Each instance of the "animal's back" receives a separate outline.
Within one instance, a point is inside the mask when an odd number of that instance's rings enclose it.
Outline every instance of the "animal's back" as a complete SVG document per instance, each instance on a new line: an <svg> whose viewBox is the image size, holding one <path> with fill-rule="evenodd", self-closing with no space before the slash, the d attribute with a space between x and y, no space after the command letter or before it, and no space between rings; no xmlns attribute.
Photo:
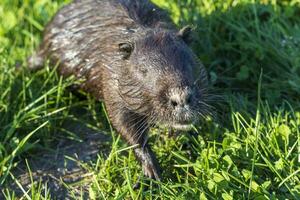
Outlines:
<svg viewBox="0 0 300 200"><path fill-rule="evenodd" d="M137 23L145 27L154 28L162 27L165 28L173 28L173 24L171 19L169 17L168 13L155 5L148 0L115 0L115 2L120 3L127 11L130 17Z"/></svg>
<svg viewBox="0 0 300 200"><path fill-rule="evenodd" d="M100 61L103 59L101 55L105 52L108 47L107 43L111 43L111 47L113 47L113 42L125 35L121 33L126 26L133 25L134 23L127 15L123 9L117 9L107 0L103 0L99 1L95 0L77 0L62 8L54 17L45 29L42 47L46 54L49 55L52 61L59 61L62 65L59 70L63 75L67 75L75 73L78 76L82 75L94 66L89 65L90 63L97 64L89 59L94 58Z"/></svg>
<svg viewBox="0 0 300 200"><path fill-rule="evenodd" d="M80 78L85 78L87 81L83 84L83 88L88 92L92 92L97 98L101 98L102 94L101 84L99 82L103 67L119 67L115 60L120 59L118 55L118 44L125 41L129 41L134 37L147 29L171 27L173 25L170 19L165 12L147 0L76 0L71 3L63 7L53 18L44 31L44 38L40 50L40 54L45 58L49 58L53 64L59 63L59 72L65 76L74 75Z"/></svg>

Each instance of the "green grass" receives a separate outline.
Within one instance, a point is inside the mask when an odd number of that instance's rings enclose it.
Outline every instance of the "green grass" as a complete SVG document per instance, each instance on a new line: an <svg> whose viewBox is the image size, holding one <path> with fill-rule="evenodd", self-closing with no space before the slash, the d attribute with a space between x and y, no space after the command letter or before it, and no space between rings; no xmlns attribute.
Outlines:
<svg viewBox="0 0 300 200"><path fill-rule="evenodd" d="M7 199L55 199L46 182L34 180L32 176L30 189L25 188L14 172L18 166L27 166L25 170L30 171L30 165L21 165L25 160L37 156L39 151L55 151L55 146L61 139L82 140L75 131L71 132L64 129L64 125L70 121L81 124L99 132L104 132L111 141L99 149L98 158L89 162L77 161L86 171L87 176L80 182L70 184L62 183L70 195L77 199L84 199L84 192L91 199L225 199L254 199L258 200L271 199L300 199L300 2L296 0L272 1L263 0L259 1L245 0L234 1L226 0L165 1L155 0L155 2L169 10L175 22L179 25L191 24L195 26L195 42L193 48L208 69L211 82L217 93L223 96L224 101L218 103L218 116L216 120L208 120L194 127L200 135L192 136L184 133L175 138L169 138L166 130L152 129L150 140L164 170L162 183L151 182L148 189L133 190L132 187L142 171L131 150L110 128L101 104L91 98L81 101L65 89L74 82L72 78L64 80L56 74L54 66L47 66L41 71L32 73L26 70L25 60L38 46L44 26L65 1L40 0L36 1L0 0L0 193ZM11 183L17 184L18 194L10 187ZM87 191L77 189L84 185L88 187ZM84 115L78 114L77 109L85 110ZM20 68L16 68L20 63L24 63Z"/></svg>

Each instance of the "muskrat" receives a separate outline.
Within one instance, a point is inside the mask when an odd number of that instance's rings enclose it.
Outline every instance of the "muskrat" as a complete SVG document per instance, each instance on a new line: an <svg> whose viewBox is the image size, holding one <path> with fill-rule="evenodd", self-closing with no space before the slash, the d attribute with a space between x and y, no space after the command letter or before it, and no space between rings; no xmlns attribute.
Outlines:
<svg viewBox="0 0 300 200"><path fill-rule="evenodd" d="M208 113L207 94L208 81L206 70L189 47L191 28L187 27L177 30L167 13L167 12L147 0L76 0L60 9L45 29L43 40L37 53L29 59L29 68L41 68L46 58L54 65L58 64L58 72L65 77L72 75L79 79L84 79L79 88L85 91L104 102L109 118L114 128L129 145L134 145L134 153L142 166L144 175L152 179L161 180L161 171L155 156L147 142L147 133L150 127L157 124L161 124L171 128L186 130L190 128L191 124Z"/></svg>

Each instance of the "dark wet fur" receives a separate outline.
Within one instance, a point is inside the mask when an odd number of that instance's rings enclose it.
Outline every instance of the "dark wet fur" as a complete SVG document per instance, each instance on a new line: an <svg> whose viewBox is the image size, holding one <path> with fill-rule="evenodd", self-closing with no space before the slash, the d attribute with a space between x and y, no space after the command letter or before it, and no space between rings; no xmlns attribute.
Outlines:
<svg viewBox="0 0 300 200"><path fill-rule="evenodd" d="M47 26L44 33L44 39L37 54L29 59L30 68L36 68L41 67L44 59L49 59L53 65L59 63L58 71L64 76L74 75L78 78L85 79L80 88L99 99L104 101L109 117L114 128L119 132L129 145L136 145L135 154L143 167L144 174L148 177L160 180L161 176L159 166L154 154L147 143L147 133L150 126L159 123L169 126L189 122L209 114L210 107L207 103L209 98L207 91L207 76L204 68L188 46L187 40L190 29L186 28L177 31L166 12L146 0L117 0L113 1L105 0L78 0L62 8Z"/></svg>

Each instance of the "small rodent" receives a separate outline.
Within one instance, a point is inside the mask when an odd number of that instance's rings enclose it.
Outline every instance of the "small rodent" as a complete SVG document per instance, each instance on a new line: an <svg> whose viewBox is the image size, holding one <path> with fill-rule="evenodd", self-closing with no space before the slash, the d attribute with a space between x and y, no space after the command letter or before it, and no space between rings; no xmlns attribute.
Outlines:
<svg viewBox="0 0 300 200"><path fill-rule="evenodd" d="M43 40L37 53L28 59L29 67L33 69L42 67L45 59L49 59L53 65L59 64L58 70L60 74L66 77L72 75L84 80L80 88L105 103L109 118L113 126L129 145L136 145L134 152L142 166L144 175L157 180L161 180L161 170L153 152L147 143L147 133L150 126L160 124L177 129L190 129L191 124L208 113L209 106L207 102L207 74L205 69L192 51L188 46L191 29L187 26L178 31L166 12L147 0L76 0L62 8L45 28Z"/></svg>

